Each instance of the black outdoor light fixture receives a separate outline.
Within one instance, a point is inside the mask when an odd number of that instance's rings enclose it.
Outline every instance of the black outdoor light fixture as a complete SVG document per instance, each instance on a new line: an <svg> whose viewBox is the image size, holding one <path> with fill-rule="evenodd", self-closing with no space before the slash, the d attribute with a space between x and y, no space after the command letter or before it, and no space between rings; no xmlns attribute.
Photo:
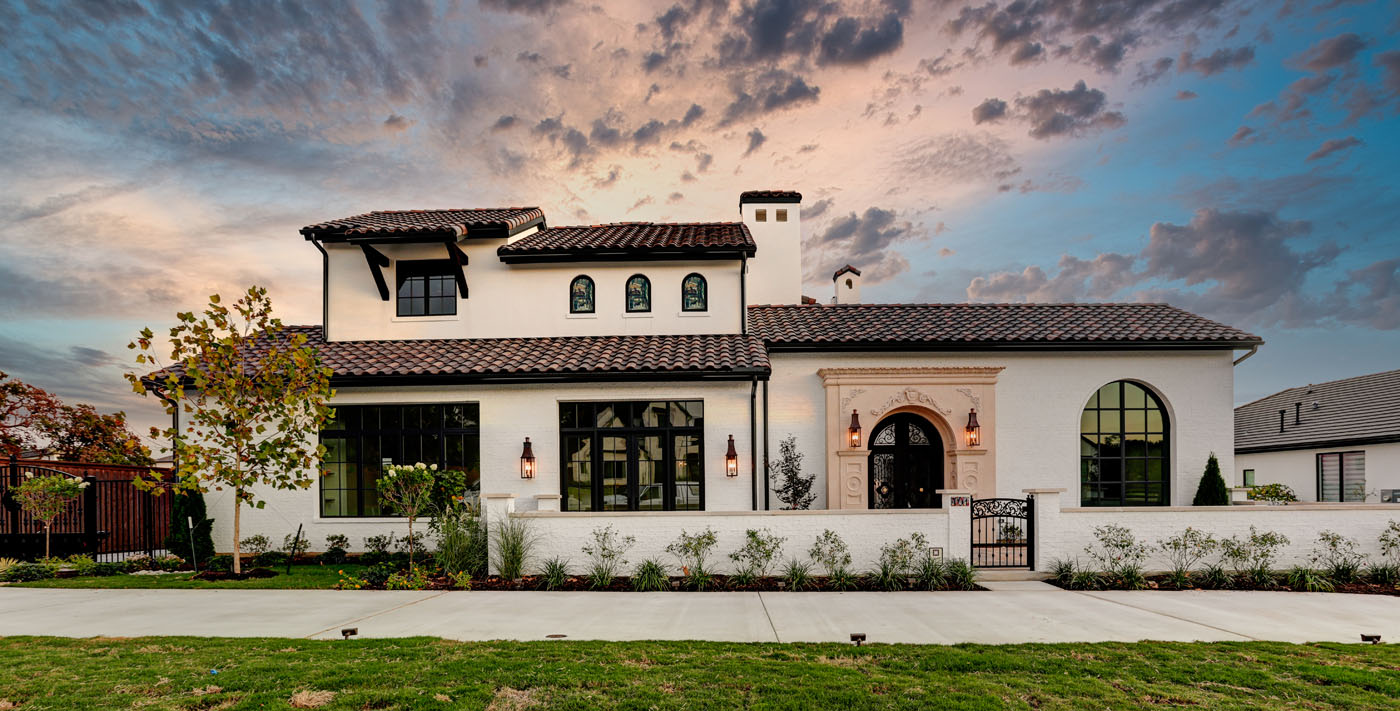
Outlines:
<svg viewBox="0 0 1400 711"><path fill-rule="evenodd" d="M521 466L520 470L522 479L534 479L536 468L536 458L533 452L530 439L526 436L523 446L523 451L521 457Z"/></svg>
<svg viewBox="0 0 1400 711"><path fill-rule="evenodd" d="M348 641L352 636L358 635L358 628L343 628L341 631L344 640Z"/></svg>
<svg viewBox="0 0 1400 711"><path fill-rule="evenodd" d="M728 435L728 446L725 458L725 469L727 477L737 477L739 472L738 457L733 435Z"/></svg>
<svg viewBox="0 0 1400 711"><path fill-rule="evenodd" d="M968 422L965 429L968 447L976 447L980 445L980 426L978 422L975 407L969 410Z"/></svg>
<svg viewBox="0 0 1400 711"><path fill-rule="evenodd" d="M861 427L857 410L853 409L848 430L848 443L850 448L857 449L861 446Z"/></svg>
<svg viewBox="0 0 1400 711"><path fill-rule="evenodd" d="M850 639L855 646L860 647L866 640L868 636L864 633L850 633Z"/></svg>

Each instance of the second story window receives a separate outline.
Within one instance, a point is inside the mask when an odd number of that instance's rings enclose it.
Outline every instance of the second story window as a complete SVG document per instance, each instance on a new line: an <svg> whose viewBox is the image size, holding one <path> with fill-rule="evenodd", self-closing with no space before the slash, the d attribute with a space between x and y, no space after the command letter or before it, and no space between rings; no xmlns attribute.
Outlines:
<svg viewBox="0 0 1400 711"><path fill-rule="evenodd" d="M651 311L651 285L649 279L639 274L631 277L627 280L625 297L626 311L630 313L642 313Z"/></svg>
<svg viewBox="0 0 1400 711"><path fill-rule="evenodd" d="M457 311L457 294L452 262L448 260L399 261L396 266L397 290L397 307L396 312L398 316L422 316L455 315Z"/></svg>
<svg viewBox="0 0 1400 711"><path fill-rule="evenodd" d="M575 314L595 312L595 288L594 281L586 275L581 275L574 278L571 283L569 296L570 312Z"/></svg>
<svg viewBox="0 0 1400 711"><path fill-rule="evenodd" d="M755 209L755 221L760 222L765 222L767 219L767 209Z"/></svg>
<svg viewBox="0 0 1400 711"><path fill-rule="evenodd" d="M702 312L707 311L707 283L704 277L696 272L689 275L683 280L681 298L683 312Z"/></svg>

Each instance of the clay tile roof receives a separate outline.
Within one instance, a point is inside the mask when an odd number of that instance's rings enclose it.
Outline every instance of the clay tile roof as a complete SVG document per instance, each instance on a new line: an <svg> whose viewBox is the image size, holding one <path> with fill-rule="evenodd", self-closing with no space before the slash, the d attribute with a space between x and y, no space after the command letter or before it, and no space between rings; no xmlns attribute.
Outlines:
<svg viewBox="0 0 1400 711"><path fill-rule="evenodd" d="M704 223L667 223L629 222L597 225L553 227L531 234L498 248L497 252L503 261L525 261L611 255L622 257L651 258L674 256L688 258L736 258L740 255L752 256L756 251L756 245L746 225L738 222Z"/></svg>
<svg viewBox="0 0 1400 711"><path fill-rule="evenodd" d="M1288 389L1235 408L1234 419L1236 453L1242 453L1341 446L1363 443L1400 442L1400 369ZM1284 410L1284 424L1281 432L1279 425L1279 410Z"/></svg>
<svg viewBox="0 0 1400 711"><path fill-rule="evenodd" d="M857 269L849 264L848 264L835 271L833 275L833 280L837 279L843 274L849 272L854 274L857 276L861 276L861 272Z"/></svg>
<svg viewBox="0 0 1400 711"><path fill-rule="evenodd" d="M643 375L652 373L683 374L711 377L727 375L766 377L770 367L766 351L759 338L741 335L642 335L524 338L347 341L321 342L322 330L319 326L288 326L277 335L275 342L284 343L297 334L306 334L308 343L318 348L323 364L331 368L334 380L419 377L467 380L523 378L534 376Z"/></svg>
<svg viewBox="0 0 1400 711"><path fill-rule="evenodd" d="M1263 342L1256 336L1165 304L1132 303L1126 304L884 304L753 306L748 308L750 331L774 347L888 348L906 345L915 348L960 348L1022 346L1040 347L1153 346L1249 347Z"/></svg>
<svg viewBox="0 0 1400 711"><path fill-rule="evenodd" d="M544 213L537 207L377 211L302 227L300 233L307 238L334 241L372 237L428 236L450 238L473 236L503 237L544 221Z"/></svg>
<svg viewBox="0 0 1400 711"><path fill-rule="evenodd" d="M780 190L752 190L742 192L740 196L740 203L741 205L747 202L800 202L802 197L801 193L796 191Z"/></svg>

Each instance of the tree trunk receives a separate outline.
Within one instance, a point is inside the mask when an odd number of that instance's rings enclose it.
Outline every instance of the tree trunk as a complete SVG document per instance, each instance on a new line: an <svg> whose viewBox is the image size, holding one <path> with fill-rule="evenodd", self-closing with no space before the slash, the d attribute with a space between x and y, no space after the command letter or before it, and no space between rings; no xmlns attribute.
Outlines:
<svg viewBox="0 0 1400 711"><path fill-rule="evenodd" d="M413 526L413 518L409 516L408 523L408 536L410 563L410 575L412 571L414 560L414 549Z"/></svg>
<svg viewBox="0 0 1400 711"><path fill-rule="evenodd" d="M242 489L238 487L235 491L233 524L232 528L233 536L233 571L235 575L241 574L240 528L240 517L241 511Z"/></svg>
<svg viewBox="0 0 1400 711"><path fill-rule="evenodd" d="M50 558L50 543L51 521L45 523L45 558L46 560Z"/></svg>

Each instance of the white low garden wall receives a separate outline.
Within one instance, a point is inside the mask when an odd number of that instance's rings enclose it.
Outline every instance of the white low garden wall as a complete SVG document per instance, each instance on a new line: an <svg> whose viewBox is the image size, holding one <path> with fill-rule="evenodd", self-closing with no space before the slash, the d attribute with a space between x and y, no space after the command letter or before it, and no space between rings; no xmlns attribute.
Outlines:
<svg viewBox="0 0 1400 711"><path fill-rule="evenodd" d="M1380 554L1378 538L1392 520L1400 521L1400 506L1349 504L1238 505L1215 507L1151 507L1061 508L1059 493L1040 490L1033 494L1036 500L1036 518L1037 570L1045 571L1055 559L1089 561L1084 548L1095 544L1094 528L1111 524L1125 527L1153 551L1146 568L1150 572L1166 571L1169 563L1156 543L1191 527L1213 535L1217 539L1249 535L1250 527L1282 534L1290 541L1280 552L1275 567L1280 569L1308 563L1321 531L1330 530L1356 540L1359 551L1376 561Z"/></svg>
<svg viewBox="0 0 1400 711"><path fill-rule="evenodd" d="M916 532L923 533L931 546L942 549L945 558L966 558L968 541L966 507L950 514L948 509L895 511L841 510L836 511L680 512L620 512L598 513L537 511L515 512L507 499L487 499L488 526L504 514L525 522L536 539L529 571L533 573L546 560L557 557L569 560L571 573L583 574L589 560L581 548L593 540L593 530L611 525L621 535L635 536L636 542L626 555L625 574L645 559L654 558L677 570L679 561L664 549L684 531L693 534L702 532L708 527L718 534L711 562L715 573L727 574L734 572L728 555L743 545L747 529L765 529L786 539L774 570L789 559L809 560L807 553L819 534L828 529L838 534L851 550L853 571L867 571L878 561L881 547ZM493 551L492 572L496 572Z"/></svg>

